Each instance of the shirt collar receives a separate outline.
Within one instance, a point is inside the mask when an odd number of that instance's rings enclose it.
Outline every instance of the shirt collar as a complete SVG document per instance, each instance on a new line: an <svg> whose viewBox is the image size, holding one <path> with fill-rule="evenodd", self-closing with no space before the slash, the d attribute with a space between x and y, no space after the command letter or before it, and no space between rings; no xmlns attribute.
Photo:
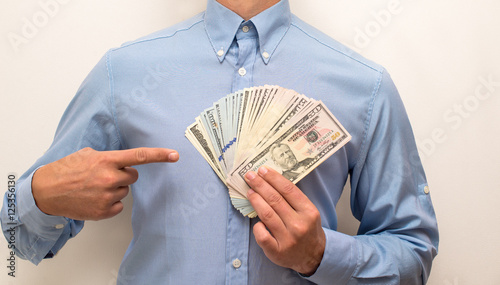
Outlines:
<svg viewBox="0 0 500 285"><path fill-rule="evenodd" d="M288 0L281 0L280 2L257 15L250 20L256 28L259 38L260 53L263 61L267 64L281 40L288 30L291 22L291 14ZM241 24L244 20L237 14L223 6L215 0L208 0L207 9L204 17L205 27L215 53L220 62L223 61L230 46Z"/></svg>

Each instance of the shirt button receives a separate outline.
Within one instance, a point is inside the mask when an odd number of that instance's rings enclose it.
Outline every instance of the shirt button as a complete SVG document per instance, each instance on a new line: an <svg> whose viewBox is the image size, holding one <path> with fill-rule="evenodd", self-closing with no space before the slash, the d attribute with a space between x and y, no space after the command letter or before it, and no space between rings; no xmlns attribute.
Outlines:
<svg viewBox="0 0 500 285"><path fill-rule="evenodd" d="M424 192L425 194L429 194L430 192L429 186L425 186L424 188Z"/></svg>
<svg viewBox="0 0 500 285"><path fill-rule="evenodd" d="M217 53L217 54L219 57L223 56L224 52L221 48Z"/></svg>
<svg viewBox="0 0 500 285"><path fill-rule="evenodd" d="M242 67L242 68L239 69L238 72L240 76L245 76L246 74L246 69Z"/></svg>
<svg viewBox="0 0 500 285"><path fill-rule="evenodd" d="M262 55L265 59L268 59L270 56L268 52L263 52Z"/></svg>
<svg viewBox="0 0 500 285"><path fill-rule="evenodd" d="M237 269L241 267L242 263L239 259L234 259L232 263L233 267Z"/></svg>
<svg viewBox="0 0 500 285"><path fill-rule="evenodd" d="M58 224L54 226L56 229L60 229L64 228L64 225L62 224Z"/></svg>
<svg viewBox="0 0 500 285"><path fill-rule="evenodd" d="M250 28L247 26L243 26L242 29L243 32L246 33L248 32Z"/></svg>

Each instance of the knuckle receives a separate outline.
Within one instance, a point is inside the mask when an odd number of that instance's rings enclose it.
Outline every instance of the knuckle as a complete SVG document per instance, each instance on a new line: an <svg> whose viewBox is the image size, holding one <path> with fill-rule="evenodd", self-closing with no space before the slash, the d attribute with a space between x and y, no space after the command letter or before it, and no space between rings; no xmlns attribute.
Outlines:
<svg viewBox="0 0 500 285"><path fill-rule="evenodd" d="M320 221L321 219L321 217L320 213L317 209L313 209L310 213L310 216L313 221Z"/></svg>
<svg viewBox="0 0 500 285"><path fill-rule="evenodd" d="M290 182L291 183L287 183L281 188L281 192L286 195L286 194L290 194L294 192L295 190L295 185Z"/></svg>
<svg viewBox="0 0 500 285"><path fill-rule="evenodd" d="M146 150L142 148L137 148L135 152L137 162L142 163L146 162L147 160L147 154Z"/></svg>
<svg viewBox="0 0 500 285"><path fill-rule="evenodd" d="M128 172L132 178L135 178L133 179L137 180L139 176L139 174L138 170L132 167L131 166L128 170Z"/></svg>
<svg viewBox="0 0 500 285"><path fill-rule="evenodd" d="M110 192L104 192L101 197L102 204L100 206L101 209L107 209L107 207L114 199L114 195Z"/></svg>
<svg viewBox="0 0 500 285"><path fill-rule="evenodd" d="M116 201L118 202L112 203L114 204L110 206L107 212L107 218L112 217L118 214L123 210L124 206L122 202L120 201Z"/></svg>
<svg viewBox="0 0 500 285"><path fill-rule="evenodd" d="M111 216L114 216L122 212L124 208L123 204L121 202L119 203L118 203L114 210L111 214Z"/></svg>
<svg viewBox="0 0 500 285"><path fill-rule="evenodd" d="M82 160L92 163L92 160L89 159L92 157L92 153L96 151L95 150L89 147L85 147L85 148L79 150L65 157L65 158L69 164L74 164L81 163Z"/></svg>
<svg viewBox="0 0 500 285"><path fill-rule="evenodd" d="M318 209L312 203L304 208L301 215L304 219L305 221L314 222L321 222L321 215Z"/></svg>
<svg viewBox="0 0 500 285"><path fill-rule="evenodd" d="M131 167L125 167L124 170L127 176L127 181L128 179L130 184L131 184L138 180L139 176L139 174L137 170L135 168Z"/></svg>
<svg viewBox="0 0 500 285"><path fill-rule="evenodd" d="M104 155L99 155L97 159L98 162L102 164L108 164L112 162L112 160L110 156L106 155L102 154Z"/></svg>
<svg viewBox="0 0 500 285"><path fill-rule="evenodd" d="M108 213L109 212L105 209L97 209L93 212L95 213L91 216L93 216L93 220L101 220L106 218Z"/></svg>
<svg viewBox="0 0 500 285"><path fill-rule="evenodd" d="M82 149L78 152L90 152L95 151L93 148L89 147L86 147Z"/></svg>
<svg viewBox="0 0 500 285"><path fill-rule="evenodd" d="M115 197L120 200L126 197L129 193L129 187L121 187L116 191L116 195Z"/></svg>
<svg viewBox="0 0 500 285"><path fill-rule="evenodd" d="M270 250L269 248L271 244L271 237L266 235L267 236L262 236L258 237L258 238L257 242L263 247L268 248L266 249Z"/></svg>
<svg viewBox="0 0 500 285"><path fill-rule="evenodd" d="M272 237L268 234L256 234L255 237L256 241L260 247L261 246L266 252L267 253L274 253L275 249L272 245L273 245Z"/></svg>
<svg viewBox="0 0 500 285"><path fill-rule="evenodd" d="M287 252L291 251L293 252L296 247L297 247L299 243L297 239L293 238L291 238L285 243L284 243L281 249L283 252Z"/></svg>
<svg viewBox="0 0 500 285"><path fill-rule="evenodd" d="M260 188L264 185L264 183L261 179L257 179L257 178L253 180L252 180L250 184L255 188L259 189Z"/></svg>
<svg viewBox="0 0 500 285"><path fill-rule="evenodd" d="M117 178L113 173L109 172L105 172L107 173L103 173L101 178L101 182L106 188L109 187L113 187L118 181L117 182Z"/></svg>
<svg viewBox="0 0 500 285"><path fill-rule="evenodd" d="M96 165L100 165L107 164L110 162L111 162L111 158L104 152L93 151L95 152L94 155L88 156L87 159L90 163L92 163Z"/></svg>
<svg viewBox="0 0 500 285"><path fill-rule="evenodd" d="M308 233L309 229L308 227L304 226L300 226L296 228L296 231L297 235L301 237L306 235Z"/></svg>
<svg viewBox="0 0 500 285"><path fill-rule="evenodd" d="M299 222L295 222L291 224L292 231L298 236L302 236L306 234L308 231L308 226L303 223Z"/></svg>
<svg viewBox="0 0 500 285"><path fill-rule="evenodd" d="M268 220L270 219L274 216L274 212L272 210L268 209L263 211L258 215L260 216L262 220Z"/></svg>
<svg viewBox="0 0 500 285"><path fill-rule="evenodd" d="M274 206L280 204L283 200L283 196L277 193L273 193L268 197L267 201L270 206Z"/></svg>
<svg viewBox="0 0 500 285"><path fill-rule="evenodd" d="M127 187L123 187L123 195L126 196L129 194L130 190L129 186L125 186Z"/></svg>

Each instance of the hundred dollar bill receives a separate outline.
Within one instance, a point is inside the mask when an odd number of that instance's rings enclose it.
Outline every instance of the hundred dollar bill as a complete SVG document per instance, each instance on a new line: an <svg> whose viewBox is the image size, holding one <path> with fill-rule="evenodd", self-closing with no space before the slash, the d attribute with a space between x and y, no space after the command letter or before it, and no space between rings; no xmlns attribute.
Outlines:
<svg viewBox="0 0 500 285"><path fill-rule="evenodd" d="M332 114L328 110L321 101L317 101L307 113L305 113L288 127L280 132L261 148L255 152L255 156L249 157L240 165L233 170L228 177L227 184L229 187L246 197L247 192L249 188L244 179L244 175L250 171L257 171L259 167L264 165L275 169L292 182L296 183L299 181L344 145L351 139L350 135ZM249 203L244 205L244 213L253 212L247 207L252 207ZM243 201L235 201L234 202L240 203Z"/></svg>

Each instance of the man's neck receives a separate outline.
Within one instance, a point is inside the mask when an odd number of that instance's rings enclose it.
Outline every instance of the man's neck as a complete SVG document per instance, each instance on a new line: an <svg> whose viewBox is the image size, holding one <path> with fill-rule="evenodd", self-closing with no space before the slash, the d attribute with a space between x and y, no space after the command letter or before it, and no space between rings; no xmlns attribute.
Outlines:
<svg viewBox="0 0 500 285"><path fill-rule="evenodd" d="M218 2L234 12L243 18L243 19L248 20L263 11L279 2L281 0L216 0Z"/></svg>

